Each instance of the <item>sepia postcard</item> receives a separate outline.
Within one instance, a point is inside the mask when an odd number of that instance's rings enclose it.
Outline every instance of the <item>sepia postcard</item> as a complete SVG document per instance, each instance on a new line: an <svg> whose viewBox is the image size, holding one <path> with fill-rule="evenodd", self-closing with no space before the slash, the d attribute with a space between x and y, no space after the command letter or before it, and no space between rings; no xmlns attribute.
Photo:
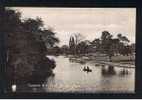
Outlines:
<svg viewBox="0 0 142 100"><path fill-rule="evenodd" d="M7 48L7 68L6 72L8 83L8 92L13 93L79 93L135 93L135 54L136 54L135 50L136 22L136 8L77 8L39 7L5 7L2 17L6 19L5 26L1 26L7 31Z"/></svg>

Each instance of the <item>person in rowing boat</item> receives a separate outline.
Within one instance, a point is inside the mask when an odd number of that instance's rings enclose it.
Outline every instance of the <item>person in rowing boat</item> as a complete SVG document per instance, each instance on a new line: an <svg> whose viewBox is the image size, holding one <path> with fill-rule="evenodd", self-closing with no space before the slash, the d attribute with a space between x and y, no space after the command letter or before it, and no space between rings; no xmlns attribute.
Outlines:
<svg viewBox="0 0 142 100"><path fill-rule="evenodd" d="M84 66L83 71L86 71L86 66Z"/></svg>
<svg viewBox="0 0 142 100"><path fill-rule="evenodd" d="M84 65L83 71L92 72L92 70L87 66L85 67Z"/></svg>
<svg viewBox="0 0 142 100"><path fill-rule="evenodd" d="M89 67L87 65L87 70L89 70Z"/></svg>
<svg viewBox="0 0 142 100"><path fill-rule="evenodd" d="M87 72L92 72L92 68L91 70L87 65Z"/></svg>

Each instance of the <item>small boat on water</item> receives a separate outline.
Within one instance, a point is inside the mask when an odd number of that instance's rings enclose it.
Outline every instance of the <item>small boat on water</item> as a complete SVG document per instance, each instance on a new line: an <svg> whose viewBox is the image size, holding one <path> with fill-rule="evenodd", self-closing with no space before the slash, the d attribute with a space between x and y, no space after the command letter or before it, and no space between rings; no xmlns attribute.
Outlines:
<svg viewBox="0 0 142 100"><path fill-rule="evenodd" d="M92 68L91 70L88 66L86 67L85 68L84 66L83 71L89 72L92 72Z"/></svg>

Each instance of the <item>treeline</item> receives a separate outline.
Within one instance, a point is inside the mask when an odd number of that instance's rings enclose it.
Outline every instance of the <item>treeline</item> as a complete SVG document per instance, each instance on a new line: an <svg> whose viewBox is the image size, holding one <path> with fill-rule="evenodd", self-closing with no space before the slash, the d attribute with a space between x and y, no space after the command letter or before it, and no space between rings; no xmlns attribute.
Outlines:
<svg viewBox="0 0 142 100"><path fill-rule="evenodd" d="M70 37L69 44L70 45L64 45L60 48L56 46L56 47L52 48L55 49L52 51L56 51L56 53L70 54L75 55L85 54L92 53L99 53L108 55L110 58L110 60L112 56L118 55L122 55L126 56L131 55L134 53L135 53L135 44L133 43L131 44L129 43L130 41L127 37L122 35L123 34L117 34L117 36L115 39L113 36L110 32L106 31L103 31L100 38L97 38L92 41L87 40L83 40L81 34L74 34L74 35Z"/></svg>
<svg viewBox="0 0 142 100"><path fill-rule="evenodd" d="M0 11L0 29L7 37L7 63L6 74L10 85L13 84L22 84L32 82L39 82L39 83L43 81L49 76L53 74L52 71L53 68L55 68L55 61L51 60L46 57L47 50L46 46L48 45L48 46L52 47L57 43L59 42L58 38L55 37L55 33L50 30L44 28L44 26L42 20L39 18L33 19L29 18L25 19L21 19L21 13L15 10L14 10L7 8L1 8Z"/></svg>

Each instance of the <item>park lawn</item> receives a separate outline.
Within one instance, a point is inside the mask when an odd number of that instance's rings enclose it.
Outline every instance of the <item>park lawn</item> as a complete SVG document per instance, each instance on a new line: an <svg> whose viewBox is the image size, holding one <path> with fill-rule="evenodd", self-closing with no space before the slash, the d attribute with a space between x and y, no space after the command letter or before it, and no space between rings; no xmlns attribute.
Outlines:
<svg viewBox="0 0 142 100"><path fill-rule="evenodd" d="M118 56L113 56L112 58L112 62L114 62L124 64L128 64L135 65L135 56L134 55L124 56L120 55Z"/></svg>

